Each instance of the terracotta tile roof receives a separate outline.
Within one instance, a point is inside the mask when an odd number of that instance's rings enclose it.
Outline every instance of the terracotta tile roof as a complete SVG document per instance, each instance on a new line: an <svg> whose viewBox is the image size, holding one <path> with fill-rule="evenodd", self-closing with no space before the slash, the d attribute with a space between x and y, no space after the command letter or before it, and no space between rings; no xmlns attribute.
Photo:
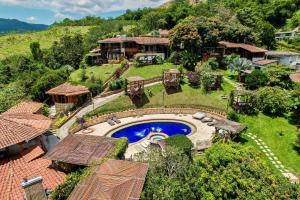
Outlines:
<svg viewBox="0 0 300 200"><path fill-rule="evenodd" d="M18 123L12 120L6 118L2 116L0 116L0 149L13 145L20 143L26 140L30 140L38 136L43 134L45 131L45 129L38 128L20 123Z"/></svg>
<svg viewBox="0 0 300 200"><path fill-rule="evenodd" d="M292 56L299 56L300 54L300 53L292 52L275 51L274 51L270 51L266 52L267 57L268 56L277 57Z"/></svg>
<svg viewBox="0 0 300 200"><path fill-rule="evenodd" d="M89 176L84 180L79 183L70 195L69 200L85 199L102 200L128 200L139 199L142 191L148 169L148 164L144 163L131 162L127 161L119 160L109 160L100 166Z"/></svg>
<svg viewBox="0 0 300 200"><path fill-rule="evenodd" d="M21 183L24 178L30 179L39 176L43 176L43 187L46 189L54 189L58 185L64 181L65 174L61 172L51 168L50 169L51 161L41 158L41 147L37 146L29 150L25 150L22 154L5 159L0 160L0 199L7 200L24 200L24 192L21 186Z"/></svg>
<svg viewBox="0 0 300 200"><path fill-rule="evenodd" d="M279 62L277 60L263 59L265 60L261 60L259 61L253 62L254 64L262 66L267 65L274 63L275 63Z"/></svg>
<svg viewBox="0 0 300 200"><path fill-rule="evenodd" d="M82 165L88 165L95 161L96 161L110 154L113 150L115 146L114 142L116 139L108 137L100 136L86 135L72 134L74 135L69 135L65 138L50 151L46 154L45 158L52 160L56 160L71 164Z"/></svg>
<svg viewBox="0 0 300 200"><path fill-rule="evenodd" d="M102 40L99 40L98 43L115 43L132 42L136 42L137 44L146 45L153 45L157 44L164 45L169 45L169 40L168 38L150 37L116 37L114 38L110 38Z"/></svg>
<svg viewBox="0 0 300 200"><path fill-rule="evenodd" d="M267 50L251 45L242 43L234 43L222 41L220 42L219 43L219 44L224 46L228 48L240 48L244 49L253 53L260 53L267 52Z"/></svg>
<svg viewBox="0 0 300 200"><path fill-rule="evenodd" d="M20 113L29 113L34 114L40 111L43 106L43 103L35 102L22 102L14 106L8 110L4 113L2 114L8 114L15 113L13 114Z"/></svg>
<svg viewBox="0 0 300 200"><path fill-rule="evenodd" d="M54 95L60 95L71 96L84 94L89 93L89 89L87 87L78 85L76 86L69 83L65 83L53 88L46 92L47 94Z"/></svg>
<svg viewBox="0 0 300 200"><path fill-rule="evenodd" d="M291 80L296 83L300 83L300 72L296 72L298 73L294 73L290 75Z"/></svg>

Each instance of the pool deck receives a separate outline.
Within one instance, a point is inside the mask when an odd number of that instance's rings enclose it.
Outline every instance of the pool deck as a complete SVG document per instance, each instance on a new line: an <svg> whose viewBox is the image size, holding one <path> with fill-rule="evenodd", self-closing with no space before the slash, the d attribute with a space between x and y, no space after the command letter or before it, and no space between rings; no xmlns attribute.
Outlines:
<svg viewBox="0 0 300 200"><path fill-rule="evenodd" d="M199 120L193 118L192 115L184 115L164 114L157 114L153 115L148 115L133 117L131 117L120 119L122 123L111 126L107 123L102 123L89 127L95 131L88 134L91 135L106 136L110 137L114 130L132 123L142 122L146 121L159 120L178 121L185 122L192 125L194 129L192 133L186 136L194 143L194 147L196 144L199 141L212 139L212 136L215 130L214 127L211 127L204 123ZM129 144L128 148L125 154L125 158L133 158L134 154L138 153L146 149L140 145L147 138L145 138L135 143ZM84 134L82 131L75 134Z"/></svg>

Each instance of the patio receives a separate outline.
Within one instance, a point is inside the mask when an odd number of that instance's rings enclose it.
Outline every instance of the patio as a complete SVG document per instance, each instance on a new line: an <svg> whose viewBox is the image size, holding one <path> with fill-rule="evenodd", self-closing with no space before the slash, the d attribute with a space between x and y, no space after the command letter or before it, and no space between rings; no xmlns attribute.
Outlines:
<svg viewBox="0 0 300 200"><path fill-rule="evenodd" d="M194 119L192 115L188 114L177 114L179 115L171 114L155 114L151 115L146 115L133 117L129 117L120 119L122 123L112 126L105 122L89 127L94 130L96 130L88 135L106 136L110 137L114 131L122 127L133 123L149 121L177 121L186 123L192 126L193 132L187 136L194 143L195 147L202 141L206 141L211 140L214 132L215 132L215 128L213 126L209 126L205 123L202 123L199 119ZM129 144L129 146L125 154L125 158L132 158L134 154L139 153L145 149L141 144L147 139L146 137L137 142ZM75 134L85 134L83 130ZM207 114L207 116L216 118L218 117Z"/></svg>

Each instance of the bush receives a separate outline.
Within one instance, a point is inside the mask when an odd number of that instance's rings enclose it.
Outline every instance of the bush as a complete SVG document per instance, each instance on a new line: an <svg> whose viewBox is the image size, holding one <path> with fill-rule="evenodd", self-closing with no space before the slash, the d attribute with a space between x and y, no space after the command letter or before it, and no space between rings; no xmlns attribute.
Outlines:
<svg viewBox="0 0 300 200"><path fill-rule="evenodd" d="M124 84L124 81L121 79L116 79L112 80L109 84L109 89L113 91L113 90L117 90L123 88Z"/></svg>
<svg viewBox="0 0 300 200"><path fill-rule="evenodd" d="M234 111L230 111L228 114L227 118L230 120L237 122L239 121L239 117L238 113Z"/></svg>
<svg viewBox="0 0 300 200"><path fill-rule="evenodd" d="M139 59L138 58L133 61L133 66L136 67L142 67L143 65Z"/></svg>
<svg viewBox="0 0 300 200"><path fill-rule="evenodd" d="M89 88L89 90L92 94L92 96L96 96L100 93L101 93L103 88L103 84L101 80L98 80L98 83L86 83L82 84Z"/></svg>
<svg viewBox="0 0 300 200"><path fill-rule="evenodd" d="M174 52L173 51L167 61L169 62L178 65L176 64L180 64L181 57L179 52L175 51Z"/></svg>
<svg viewBox="0 0 300 200"><path fill-rule="evenodd" d="M128 65L129 63L127 59L123 59L120 64L121 64L121 68L122 68Z"/></svg>
<svg viewBox="0 0 300 200"><path fill-rule="evenodd" d="M299 153L300 153L300 132L297 136L296 143L295 141L295 146Z"/></svg>
<svg viewBox="0 0 300 200"><path fill-rule="evenodd" d="M267 76L262 71L258 70L254 70L250 75L246 76L245 81L245 82L247 89L249 89L253 90L266 85L268 80Z"/></svg>
<svg viewBox="0 0 300 200"><path fill-rule="evenodd" d="M263 87L258 90L256 94L257 103L258 109L259 109L266 114L272 115L274 116L278 116L282 115L288 111L290 106L290 97L289 92L279 87Z"/></svg>
<svg viewBox="0 0 300 200"><path fill-rule="evenodd" d="M179 134L172 136L166 139L165 140L165 141L167 145L175 147L183 151L186 155L191 156L191 149L193 148L193 144L189 138L187 138L187 136Z"/></svg>
<svg viewBox="0 0 300 200"><path fill-rule="evenodd" d="M55 188L55 189L51 194L51 199L54 200L66 200L69 196L82 177L86 172L88 168L84 168L86 169L81 169L74 172L69 173L65 178L65 181L61 184Z"/></svg>
<svg viewBox="0 0 300 200"><path fill-rule="evenodd" d="M152 64L163 64L164 62L164 61L161 56L156 56L154 57L152 62L154 63Z"/></svg>
<svg viewBox="0 0 300 200"><path fill-rule="evenodd" d="M111 156L111 157L115 159L121 159L123 158L128 146L128 139L126 137L122 137L115 141L115 147L113 152Z"/></svg>
<svg viewBox="0 0 300 200"><path fill-rule="evenodd" d="M200 76L198 72L189 72L188 74L188 78L189 82L192 86L196 86L200 85Z"/></svg>
<svg viewBox="0 0 300 200"><path fill-rule="evenodd" d="M181 63L184 68L190 71L194 71L195 69L195 65L196 67L199 58L198 55L191 53L187 51L185 51L181 53Z"/></svg>
<svg viewBox="0 0 300 200"><path fill-rule="evenodd" d="M273 86L278 86L285 89L292 89L293 87L293 83L290 78L290 70L285 68L285 66L277 65L279 66L275 65L276 66L271 65L270 68L274 68L269 70L266 73L268 80L268 86L275 87Z"/></svg>

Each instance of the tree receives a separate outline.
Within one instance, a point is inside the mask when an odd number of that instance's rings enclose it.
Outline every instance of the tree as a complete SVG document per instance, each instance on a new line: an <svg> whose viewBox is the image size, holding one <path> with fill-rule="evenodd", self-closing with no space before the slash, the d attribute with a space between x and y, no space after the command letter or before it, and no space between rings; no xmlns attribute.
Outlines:
<svg viewBox="0 0 300 200"><path fill-rule="evenodd" d="M292 89L293 87L293 83L291 79L290 78L290 70L286 69L286 67L281 65L271 65L267 67L269 68L266 72L266 74L268 78L268 85L272 87L277 86L278 86L285 89Z"/></svg>
<svg viewBox="0 0 300 200"><path fill-rule="evenodd" d="M249 89L253 90L266 85L268 80L267 76L262 71L258 70L255 70L250 73L252 74L247 75L245 79L245 83L248 90Z"/></svg>
<svg viewBox="0 0 300 200"><path fill-rule="evenodd" d="M150 148L150 150L142 152L137 157L137 161L149 162L149 168L144 187L142 192L141 199L161 199L165 200L186 199L287 199L297 199L299 190L299 186L289 183L285 178L275 175L267 166L261 158L259 154L252 149L238 144L215 144L202 155L195 157L193 161L190 160L174 147L167 147L163 152L158 148Z"/></svg>
<svg viewBox="0 0 300 200"><path fill-rule="evenodd" d="M290 96L289 92L279 87L263 87L258 90L256 94L257 104L258 108L263 112L270 115L275 116L282 115L288 111L291 105Z"/></svg>
<svg viewBox="0 0 300 200"><path fill-rule="evenodd" d="M168 146L172 146L176 147L188 156L191 157L191 151L193 147L193 144L189 138L187 138L187 136L179 134L172 136L166 139L165 141Z"/></svg>
<svg viewBox="0 0 300 200"><path fill-rule="evenodd" d="M40 43L38 42L32 42L30 45L31 53L33 57L34 60L37 61L38 61L42 60L43 56L42 50L40 48Z"/></svg>
<svg viewBox="0 0 300 200"><path fill-rule="evenodd" d="M21 101L23 98L24 100L26 96L24 87L16 83L11 83L0 89L0 113L5 112L5 111Z"/></svg>
<svg viewBox="0 0 300 200"><path fill-rule="evenodd" d="M194 24L186 23L178 23L170 32L170 37L169 35L171 49L175 51L182 51L184 50L190 53L198 53L202 46L202 41L200 36L198 33L197 28Z"/></svg>

